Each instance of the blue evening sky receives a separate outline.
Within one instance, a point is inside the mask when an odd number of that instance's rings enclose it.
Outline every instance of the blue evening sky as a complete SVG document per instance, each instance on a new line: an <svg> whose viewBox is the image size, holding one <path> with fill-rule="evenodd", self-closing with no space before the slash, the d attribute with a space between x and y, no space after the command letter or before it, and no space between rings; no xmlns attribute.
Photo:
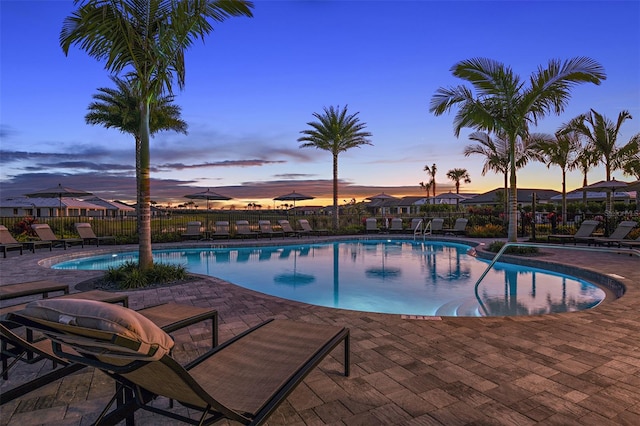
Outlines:
<svg viewBox="0 0 640 426"><path fill-rule="evenodd" d="M535 131L553 133L561 124L592 108L615 121L621 110L628 110L634 118L623 124L620 143L640 132L640 1L273 1L257 0L253 18L233 18L216 25L215 32L186 52L186 88L175 95L190 134L159 133L151 142L152 198L159 202L184 203L182 196L208 187L236 198L233 202L239 207L251 202L263 202L293 190L318 197L312 204L330 204L332 171L331 153L299 146L300 131L326 106L346 106L368 125L373 145L353 149L339 156L340 199L361 199L383 191L392 195L421 195L418 182L429 180L423 166L436 163L438 192L453 189L445 174L451 168L467 168L473 183L462 185L462 192L479 193L502 186L502 177L491 173L481 177L483 158L462 156L472 129L464 129L458 139L453 135L453 113L435 117L427 111L435 89L463 83L451 76L450 68L460 60L481 56L501 61L525 78L550 60L586 56L601 62L608 76L601 86L586 84L575 87L568 108L560 117L550 116L541 121ZM132 137L83 122L96 88L112 86L103 64L74 47L65 58L58 40L63 19L75 9L72 1L1 1L0 181L2 196L21 194L59 184L91 191L107 199L135 200L134 143ZM518 187L561 189L561 171L533 162L518 172ZM580 187L583 176L577 171L569 173L568 190ZM589 173L591 183L605 178L602 165ZM632 180L617 170L613 175L620 180Z"/></svg>

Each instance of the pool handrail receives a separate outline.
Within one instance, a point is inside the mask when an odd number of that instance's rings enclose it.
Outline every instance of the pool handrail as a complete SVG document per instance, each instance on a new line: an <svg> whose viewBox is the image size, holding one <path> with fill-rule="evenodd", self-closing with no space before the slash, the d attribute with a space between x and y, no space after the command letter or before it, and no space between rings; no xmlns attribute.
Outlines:
<svg viewBox="0 0 640 426"><path fill-rule="evenodd" d="M528 247L543 247L555 249L560 249L586 251L608 252L610 253L619 252L626 253L640 257L640 250L631 248L632 249L605 247L595 247L568 246L557 244L547 244L520 242L507 242L497 253L485 270L477 280L474 286L474 292L477 300L485 315L488 315L488 312L478 293L478 288L480 283L485 277L498 260L507 249L509 247L515 246Z"/></svg>
<svg viewBox="0 0 640 426"><path fill-rule="evenodd" d="M422 230L422 227L424 223L424 219L420 219L413 232L414 238L415 241L416 236L421 234L423 238L423 242L424 241L427 234L431 235L431 221L428 221L424 227L424 230Z"/></svg>

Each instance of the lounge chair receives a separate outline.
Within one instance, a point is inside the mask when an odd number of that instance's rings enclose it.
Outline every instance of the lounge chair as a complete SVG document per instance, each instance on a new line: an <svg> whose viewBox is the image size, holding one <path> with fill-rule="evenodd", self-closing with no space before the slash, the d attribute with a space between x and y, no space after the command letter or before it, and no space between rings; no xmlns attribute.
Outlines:
<svg viewBox="0 0 640 426"><path fill-rule="evenodd" d="M415 234L417 230L417 233L422 233L422 231L425 225L423 219L419 218L413 218L411 222L410 229L411 233Z"/></svg>
<svg viewBox="0 0 640 426"><path fill-rule="evenodd" d="M298 222L301 228L303 233L307 233L311 235L323 235L321 234L328 235L330 230L326 229L313 229L309 223L308 220L304 219L299 219Z"/></svg>
<svg viewBox="0 0 640 426"><path fill-rule="evenodd" d="M15 247L19 246L30 249L35 254L35 249L39 247L48 247L52 252L52 242L48 241L37 241L19 242L13 237L8 229L4 226L0 224L0 244L4 246L9 247L9 250L15 249ZM3 249L4 256L6 259L6 251L7 250Z"/></svg>
<svg viewBox="0 0 640 426"><path fill-rule="evenodd" d="M84 247L84 240L81 238L58 238L53 232L48 224L32 224L31 227L33 229L40 240L44 241L48 241L55 245L62 245L65 250L67 249L67 246L71 246L75 244L78 244Z"/></svg>
<svg viewBox="0 0 640 426"><path fill-rule="evenodd" d="M260 235L263 236L269 236L270 239L275 236L280 236L284 237L284 232L282 231L274 230L270 221L268 220L259 220L258 223L260 231Z"/></svg>
<svg viewBox="0 0 640 426"><path fill-rule="evenodd" d="M23 252L23 248L24 249L22 244L17 243L15 244L0 244L0 251L2 251L4 259L5 258L7 257L7 252L14 250L18 250L22 256Z"/></svg>
<svg viewBox="0 0 640 426"><path fill-rule="evenodd" d="M634 221L622 221L617 225L616 229L612 232L610 236L606 237L602 237L592 238L588 241L590 246L592 242L596 245L610 246L615 245L619 245L627 236L638 224Z"/></svg>
<svg viewBox="0 0 640 426"><path fill-rule="evenodd" d="M44 339L33 342L23 338L4 325L0 323L0 336L2 340L2 346L3 376L14 365L19 361L25 361L33 363L43 360L49 360L53 362L53 370L30 381L16 386L12 389L4 390L0 396L0 405L15 399L25 394L85 367L83 363L76 363L58 356L54 352L50 340ZM173 332L200 322L211 320L212 342L212 348L218 345L218 322L217 311L213 309L172 303L166 303L143 308L136 311L167 333ZM6 360L15 357L11 365L7 365ZM34 356L27 359L30 354Z"/></svg>
<svg viewBox="0 0 640 426"><path fill-rule="evenodd" d="M0 301L29 296L39 295L45 298L49 297L49 294L55 292L61 292L64 294L69 294L69 285L49 280L38 280L36 281L24 282L20 283L1 285L0 288Z"/></svg>
<svg viewBox="0 0 640 426"><path fill-rule="evenodd" d="M365 223L365 233L378 233L381 231L379 227L378 229L377 223L377 219L375 218L366 218Z"/></svg>
<svg viewBox="0 0 640 426"><path fill-rule="evenodd" d="M187 227L185 232L181 234L182 239L203 239L204 235L201 231L202 223L199 221L191 221L187 223Z"/></svg>
<svg viewBox="0 0 640 426"><path fill-rule="evenodd" d="M110 406L123 394L118 391L96 421L113 424L141 408L178 420L194 423L191 418L184 417L177 411L148 406L147 402L157 396L163 396L201 413L200 424L208 424L224 419L245 424L262 424L315 367L340 344L344 342L344 374L349 375L349 332L348 328L281 320L266 321L225 342L183 367L171 357L172 340L166 333L134 311L110 305L89 311L81 306L67 308L63 313L68 318L72 318L75 326L57 322L61 309L47 305L47 301L38 301L11 317L14 321L42 332L52 340L55 354L64 359L100 369L119 383L122 390L131 389L134 395L125 394L126 400L109 413ZM79 356L65 349L70 346Z"/></svg>
<svg viewBox="0 0 640 426"><path fill-rule="evenodd" d="M278 223L282 230L286 237L287 236L300 237L300 234L301 235L299 231L293 229L289 221L287 220L278 220Z"/></svg>
<svg viewBox="0 0 640 426"><path fill-rule="evenodd" d="M634 240L621 240L619 243L619 247L632 248L640 248L640 236Z"/></svg>
<svg viewBox="0 0 640 426"><path fill-rule="evenodd" d="M429 233L433 235L439 234L443 234L444 232L444 219L442 218L432 218L431 221L427 223L428 231L427 233Z"/></svg>
<svg viewBox="0 0 640 426"><path fill-rule="evenodd" d="M552 234L547 237L548 242L558 241L562 244L569 242L577 243L577 240L583 239L587 239L591 236L598 226L600 222L593 220L584 220L574 235Z"/></svg>
<svg viewBox="0 0 640 426"><path fill-rule="evenodd" d="M89 244L93 241L95 241L97 246L99 246L101 242L111 241L114 245L116 241L114 236L102 236L98 237L94 232L90 223L75 223L75 228L78 233L85 243Z"/></svg>
<svg viewBox="0 0 640 426"><path fill-rule="evenodd" d="M237 220L236 223L236 231L235 235L243 239L248 237L257 238L260 233L252 230L247 220Z"/></svg>
<svg viewBox="0 0 640 426"><path fill-rule="evenodd" d="M399 233L404 232L403 225L403 220L400 218L392 218L390 222L389 232Z"/></svg>
<svg viewBox="0 0 640 426"><path fill-rule="evenodd" d="M466 234L466 228L468 221L468 219L464 218L457 218L454 224L454 228L444 228L442 229L442 233L447 234L458 235L462 235Z"/></svg>
<svg viewBox="0 0 640 426"><path fill-rule="evenodd" d="M228 221L216 221L215 224L215 230L209 234L209 237L213 239L217 237L230 239L230 226Z"/></svg>

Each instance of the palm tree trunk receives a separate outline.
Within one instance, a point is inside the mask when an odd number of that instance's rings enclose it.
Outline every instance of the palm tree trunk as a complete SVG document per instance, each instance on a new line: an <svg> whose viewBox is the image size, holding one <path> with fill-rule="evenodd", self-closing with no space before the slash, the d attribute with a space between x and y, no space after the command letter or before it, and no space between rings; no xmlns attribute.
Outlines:
<svg viewBox="0 0 640 426"><path fill-rule="evenodd" d="M567 206L566 185L566 171L563 167L562 172L562 215L561 222L563 225L566 224L567 216Z"/></svg>
<svg viewBox="0 0 640 426"><path fill-rule="evenodd" d="M504 181L503 202L503 213L505 220L507 219L508 215L508 209L509 195L508 176L508 171L505 171L504 176Z"/></svg>
<svg viewBox="0 0 640 426"><path fill-rule="evenodd" d="M586 211L587 203L587 190L583 190L582 193L582 195L583 203L585 207L585 211ZM586 187L588 183L587 178L587 172L585 171L583 175L583 187Z"/></svg>
<svg viewBox="0 0 640 426"><path fill-rule="evenodd" d="M137 193L139 236L139 268L143 270L152 267L153 263L151 244L151 227L150 204L151 199L150 188L150 151L149 104L147 100L143 100L141 104L140 145L136 163L138 167L137 173Z"/></svg>
<svg viewBox="0 0 640 426"><path fill-rule="evenodd" d="M334 153L333 158L333 229L337 232L339 225L339 218L338 195L338 155Z"/></svg>
<svg viewBox="0 0 640 426"><path fill-rule="evenodd" d="M510 140L510 186L509 190L510 194L509 199L509 207L510 205L508 228L508 242L517 242L517 219L518 215L517 206L517 197L516 174L515 151L515 135L511 135Z"/></svg>

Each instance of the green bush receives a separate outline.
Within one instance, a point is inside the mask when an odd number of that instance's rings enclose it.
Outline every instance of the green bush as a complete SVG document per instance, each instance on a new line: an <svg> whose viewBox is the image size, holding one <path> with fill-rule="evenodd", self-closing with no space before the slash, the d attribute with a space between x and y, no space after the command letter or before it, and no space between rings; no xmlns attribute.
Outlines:
<svg viewBox="0 0 640 426"><path fill-rule="evenodd" d="M510 246L505 250L504 254L525 255L531 255L540 253L537 247ZM499 252L505 245L505 241L495 241L489 244L487 248L490 252L495 253Z"/></svg>
<svg viewBox="0 0 640 426"><path fill-rule="evenodd" d="M187 272L185 266L158 263L154 263L152 268L143 271L139 269L137 262L128 261L118 267L109 267L104 276L104 280L109 283L115 284L119 289L127 289L144 288L150 285L165 284L177 281L184 280L187 276Z"/></svg>
<svg viewBox="0 0 640 426"><path fill-rule="evenodd" d="M490 224L484 225L475 225L468 229L467 235L471 237L486 238L498 237L502 237L506 235L504 227L500 225Z"/></svg>

